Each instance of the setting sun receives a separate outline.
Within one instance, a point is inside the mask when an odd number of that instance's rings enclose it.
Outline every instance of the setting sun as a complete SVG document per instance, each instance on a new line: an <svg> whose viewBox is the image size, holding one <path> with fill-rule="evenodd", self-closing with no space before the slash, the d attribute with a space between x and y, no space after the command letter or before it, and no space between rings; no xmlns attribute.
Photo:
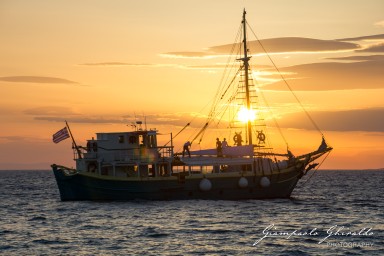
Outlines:
<svg viewBox="0 0 384 256"><path fill-rule="evenodd" d="M256 114L257 114L256 110L252 109L248 109L242 106L238 113L238 120L245 123L249 121L253 122L256 118L257 117Z"/></svg>

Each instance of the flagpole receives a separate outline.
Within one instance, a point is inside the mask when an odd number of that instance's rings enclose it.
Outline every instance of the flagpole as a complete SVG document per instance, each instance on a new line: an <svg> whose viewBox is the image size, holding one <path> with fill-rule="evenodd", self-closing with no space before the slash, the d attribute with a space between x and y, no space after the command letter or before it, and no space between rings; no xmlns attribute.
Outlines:
<svg viewBox="0 0 384 256"><path fill-rule="evenodd" d="M81 159L82 158L80 149L78 147L74 139L69 126L66 120L65 119L66 126L68 130L73 143L78 154L79 159Z"/></svg>

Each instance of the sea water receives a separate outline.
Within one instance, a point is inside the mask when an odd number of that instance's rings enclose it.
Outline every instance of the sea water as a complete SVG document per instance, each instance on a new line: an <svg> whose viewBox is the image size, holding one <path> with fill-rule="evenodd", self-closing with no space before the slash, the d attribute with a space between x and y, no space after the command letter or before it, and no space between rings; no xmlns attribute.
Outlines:
<svg viewBox="0 0 384 256"><path fill-rule="evenodd" d="M311 174L305 176L293 193L291 199L232 201L206 201L202 200L172 201L89 202L61 202L53 174L49 171L0 171L0 255L7 255L384 255L384 171L364 171L318 171L307 181Z"/></svg>

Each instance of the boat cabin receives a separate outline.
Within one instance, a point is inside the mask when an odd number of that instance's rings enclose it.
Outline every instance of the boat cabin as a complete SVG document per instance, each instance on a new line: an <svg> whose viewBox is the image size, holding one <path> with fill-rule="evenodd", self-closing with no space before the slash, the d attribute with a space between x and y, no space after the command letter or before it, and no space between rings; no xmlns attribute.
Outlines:
<svg viewBox="0 0 384 256"><path fill-rule="evenodd" d="M104 175L121 176L138 176L138 171L140 171L142 176L147 176L157 164L168 164L172 151L172 147L158 147L157 142L157 130L138 130L136 131L128 132L96 133L97 137L87 141L87 146L82 150L85 152L75 158L77 165L77 169L89 172L97 172Z"/></svg>
<svg viewBox="0 0 384 256"><path fill-rule="evenodd" d="M103 158L104 161L130 161L139 159L144 156L142 151L151 152L156 151L157 145L156 131L136 131L134 132L128 132L106 133L97 133L97 139L88 140L87 145L87 152L85 155L86 159L88 155L92 158L96 155Z"/></svg>

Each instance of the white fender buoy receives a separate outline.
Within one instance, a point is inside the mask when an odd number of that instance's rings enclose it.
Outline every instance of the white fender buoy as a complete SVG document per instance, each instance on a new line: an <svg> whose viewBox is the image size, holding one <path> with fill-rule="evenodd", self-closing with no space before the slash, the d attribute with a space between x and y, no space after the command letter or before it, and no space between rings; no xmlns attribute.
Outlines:
<svg viewBox="0 0 384 256"><path fill-rule="evenodd" d="M260 180L260 183L261 187L265 188L270 186L270 182L271 183L269 179L269 178L264 176L264 178L263 176Z"/></svg>
<svg viewBox="0 0 384 256"><path fill-rule="evenodd" d="M248 181L245 177L241 177L238 182L238 186L241 188L246 188L248 185Z"/></svg>
<svg viewBox="0 0 384 256"><path fill-rule="evenodd" d="M212 183L207 178L203 178L205 179L202 179L199 185L200 189L203 191L209 191L212 187Z"/></svg>

